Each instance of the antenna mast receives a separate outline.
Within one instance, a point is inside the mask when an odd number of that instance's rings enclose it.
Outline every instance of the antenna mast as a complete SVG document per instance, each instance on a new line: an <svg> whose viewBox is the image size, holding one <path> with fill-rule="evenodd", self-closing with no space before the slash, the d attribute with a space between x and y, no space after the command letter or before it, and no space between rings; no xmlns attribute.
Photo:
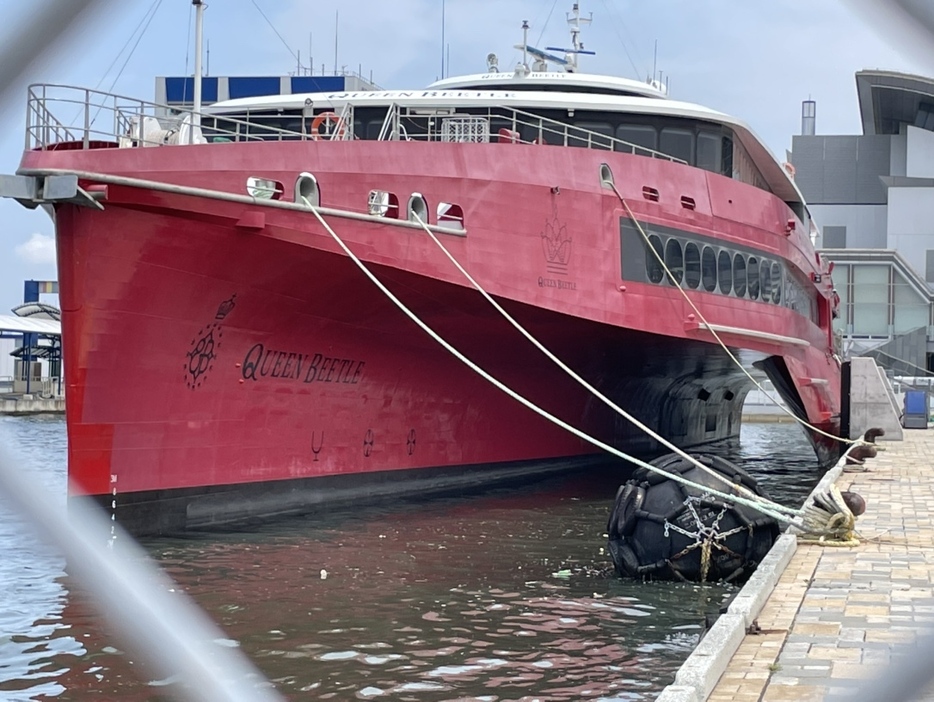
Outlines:
<svg viewBox="0 0 934 702"><path fill-rule="evenodd" d="M570 27L573 51L569 62L573 70L577 70L578 66L578 56L583 51L584 47L580 41L581 23L589 25L592 21L592 14L586 18L581 18L579 3L574 1L572 8L572 12L567 17L567 21Z"/></svg>
<svg viewBox="0 0 934 702"><path fill-rule="evenodd" d="M189 141L193 143L195 128L200 126L200 114L202 110L202 60L203 26L203 14L205 7L203 0L192 0L192 4L196 10L195 35L195 55L193 85L193 104L192 127L189 131Z"/></svg>
<svg viewBox="0 0 934 702"><path fill-rule="evenodd" d="M522 26L523 34L523 61L522 59L523 72L528 72L528 36L529 24L527 20L523 20Z"/></svg>

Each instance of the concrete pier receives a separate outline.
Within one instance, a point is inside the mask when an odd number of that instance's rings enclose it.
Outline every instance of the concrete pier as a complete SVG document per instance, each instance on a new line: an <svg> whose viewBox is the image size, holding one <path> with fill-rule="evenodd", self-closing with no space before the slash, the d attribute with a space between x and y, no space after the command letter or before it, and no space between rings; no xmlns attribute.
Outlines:
<svg viewBox="0 0 934 702"><path fill-rule="evenodd" d="M65 398L61 396L49 398L42 398L28 394L26 395L8 395L0 397L0 415L19 415L53 413L65 413Z"/></svg>
<svg viewBox="0 0 934 702"><path fill-rule="evenodd" d="M791 535L783 536L765 574L756 573L677 674L676 681L657 698L661 702L777 702L823 700L833 692L857 692L867 679L882 673L894 655L903 652L934 624L934 430L905 430L903 442L887 442L877 458L866 460L866 472L848 472L839 466L826 476L842 490L855 490L867 500L868 511L856 521L861 544L855 548L827 547L797 542Z"/></svg>

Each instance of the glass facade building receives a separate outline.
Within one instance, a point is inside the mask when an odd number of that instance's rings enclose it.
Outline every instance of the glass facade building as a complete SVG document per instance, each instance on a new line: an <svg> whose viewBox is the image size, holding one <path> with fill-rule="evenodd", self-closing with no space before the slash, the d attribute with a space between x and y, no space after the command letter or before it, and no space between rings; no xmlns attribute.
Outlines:
<svg viewBox="0 0 934 702"><path fill-rule="evenodd" d="M820 230L818 244L822 256L834 262L833 281L841 302L835 326L846 354L872 353L880 362L905 374L919 375L934 368L934 157L934 78L875 70L856 73L856 80L863 135L817 135L814 102L806 102L802 116L802 134L793 138L791 158L796 181Z"/></svg>

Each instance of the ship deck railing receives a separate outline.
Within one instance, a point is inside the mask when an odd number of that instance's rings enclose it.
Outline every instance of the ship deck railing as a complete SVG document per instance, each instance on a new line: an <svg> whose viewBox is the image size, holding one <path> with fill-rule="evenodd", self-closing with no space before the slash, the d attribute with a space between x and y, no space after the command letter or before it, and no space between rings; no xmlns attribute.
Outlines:
<svg viewBox="0 0 934 702"><path fill-rule="evenodd" d="M233 117L212 115L174 108L170 106L97 90L54 84L35 84L28 87L25 149L36 150L64 148L83 149L110 147L151 147L176 144L309 139L311 135L273 125Z"/></svg>
<svg viewBox="0 0 934 702"><path fill-rule="evenodd" d="M468 104L458 108L434 108L393 103L386 106L382 121L363 123L354 119L355 107L351 102L322 119L321 109L281 110L270 108L238 111L234 114L212 113L211 109L199 113L102 91L54 84L32 84L28 90L25 149L33 150L149 147L186 144L312 140L368 140L418 142L499 143L566 146L627 153L685 163L673 156L596 131L507 106L482 107Z"/></svg>

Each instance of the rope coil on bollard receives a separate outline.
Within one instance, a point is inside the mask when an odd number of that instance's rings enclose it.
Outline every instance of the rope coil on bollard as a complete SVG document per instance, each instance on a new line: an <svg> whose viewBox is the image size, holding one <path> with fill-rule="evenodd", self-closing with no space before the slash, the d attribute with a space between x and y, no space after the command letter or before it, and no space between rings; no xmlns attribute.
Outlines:
<svg viewBox="0 0 934 702"><path fill-rule="evenodd" d="M866 504L862 497L855 493L840 490L835 484L831 484L826 492L816 494L800 510L802 523L794 528L798 531L797 537L798 543L832 547L855 547L861 545L856 530L856 518L865 512ZM870 429L864 435L860 443L853 443L836 464L842 474L853 458L854 452L868 457L875 456L875 451L867 452L866 448L875 448L874 439L885 433L880 429Z"/></svg>
<svg viewBox="0 0 934 702"><path fill-rule="evenodd" d="M798 535L798 543L813 544L830 547L854 547L861 544L855 533L856 516L851 509L842 493L836 485L831 485L827 493L815 495L812 501L802 508L803 534Z"/></svg>

